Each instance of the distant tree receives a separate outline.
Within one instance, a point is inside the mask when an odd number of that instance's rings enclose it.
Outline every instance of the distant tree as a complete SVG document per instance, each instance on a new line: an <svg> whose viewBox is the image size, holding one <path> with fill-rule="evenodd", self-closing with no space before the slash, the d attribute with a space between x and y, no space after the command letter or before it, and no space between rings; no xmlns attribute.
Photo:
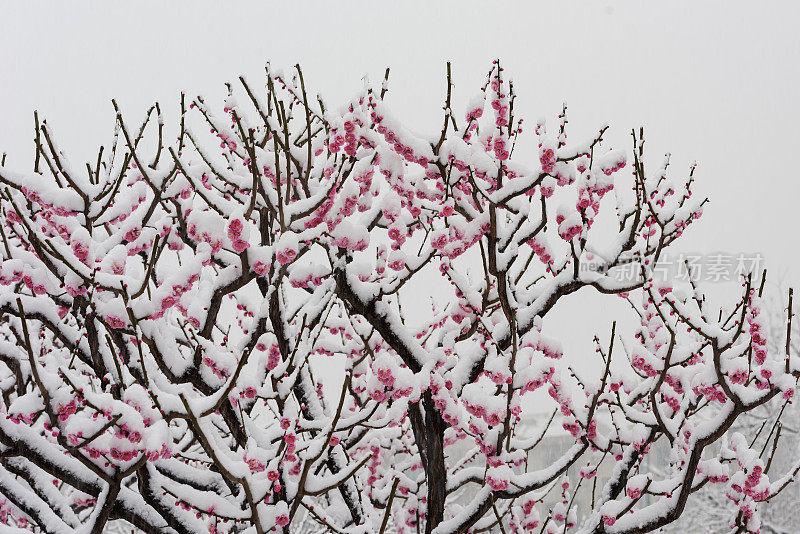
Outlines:
<svg viewBox="0 0 800 534"><path fill-rule="evenodd" d="M643 133L634 131L632 165L623 151L603 149L604 127L588 142L567 146L565 108L554 130L538 122L532 168L511 161L523 124L514 114L515 89L496 61L477 97L459 117L452 111L449 63L441 132L429 138L412 133L388 111L385 84L366 88L336 113L308 95L300 67L287 76L267 70L266 91L256 91L242 78L218 115L199 97L182 106L176 140L168 143L160 106L154 105L139 128L131 126L117 109L114 143L84 167L73 166L59 148L49 125L36 119L34 172L22 175L1 166L0 369L0 490L5 525L50 533L101 532L109 520L124 519L143 532L304 532L312 520L329 532L560 532L629 533L654 531L678 519L693 493L708 484L724 484L736 505L735 528L758 532L758 507L785 485L768 477L769 463L740 436L725 437L739 418L776 398L792 399L800 366L797 358L768 349L757 282L749 274L726 310L711 310L695 287L674 286L656 276L655 263L697 217L705 203L691 198L692 175L673 184L663 167L645 172ZM597 345L592 380L572 371L542 320L560 302L583 288L629 302L642 321L634 337L612 333ZM566 435L570 444L543 470L525 469L547 433ZM433 279L450 297L431 308L402 306L399 295L423 295ZM582 484L592 485L592 508L575 513L572 497ZM553 415L537 425L519 425L522 417L549 407ZM542 504L554 492L563 499L556 507ZM611 474L599 482L593 475L607 464ZM472 489L465 503L454 498L461 489ZM627 165L630 179L614 180Z"/></svg>

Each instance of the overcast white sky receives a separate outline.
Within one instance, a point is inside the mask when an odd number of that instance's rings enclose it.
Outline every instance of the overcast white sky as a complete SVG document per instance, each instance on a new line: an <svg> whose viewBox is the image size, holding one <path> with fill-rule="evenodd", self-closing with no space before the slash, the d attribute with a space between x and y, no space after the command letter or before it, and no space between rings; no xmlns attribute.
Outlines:
<svg viewBox="0 0 800 534"><path fill-rule="evenodd" d="M446 60L453 61L456 106L476 94L493 58L501 58L518 91L517 109L532 123L541 115L553 121L563 101L569 105L571 139L580 141L607 121L612 126L608 138L618 147L629 148L631 127L645 126L649 156L658 164L666 151L673 153L673 172L684 173L692 160L699 162L697 193L712 198L703 220L684 237L683 252L762 253L773 278L800 284L800 260L797 204L800 200L800 175L795 167L800 145L800 39L797 28L800 6L797 2L594 2L508 3L488 2L311 2L299 7L293 3L201 2L110 2L52 3L4 2L0 9L0 152L8 152L8 166L29 171L33 154L33 109L46 117L75 164L94 158L98 145L109 143L114 117L110 100L114 96L134 121L156 100L174 114L180 90L219 102L224 82L243 74L260 83L265 62L287 69L300 62L308 82L332 104L341 103L361 87L364 74L376 80L391 66L390 95L395 114L417 131L434 132L440 125Z"/></svg>

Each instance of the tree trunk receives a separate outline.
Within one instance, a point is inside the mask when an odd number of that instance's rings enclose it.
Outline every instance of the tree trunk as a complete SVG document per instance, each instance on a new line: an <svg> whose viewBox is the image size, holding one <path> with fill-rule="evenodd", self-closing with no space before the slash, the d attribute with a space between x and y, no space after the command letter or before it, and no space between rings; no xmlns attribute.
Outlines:
<svg viewBox="0 0 800 534"><path fill-rule="evenodd" d="M425 532L429 534L443 521L446 496L446 487L447 481L444 451L444 432L447 426L436 407L429 391L423 395L423 406L425 410L425 451L427 458L425 467L428 490L427 501L426 527Z"/></svg>

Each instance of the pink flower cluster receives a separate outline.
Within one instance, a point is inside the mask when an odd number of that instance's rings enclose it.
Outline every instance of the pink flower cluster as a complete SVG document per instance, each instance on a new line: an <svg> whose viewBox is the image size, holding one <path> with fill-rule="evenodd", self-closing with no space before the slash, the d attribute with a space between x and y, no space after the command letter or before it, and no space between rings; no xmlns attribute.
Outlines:
<svg viewBox="0 0 800 534"><path fill-rule="evenodd" d="M58 419L63 422L67 420L69 417L77 412L77 407L76 400L72 399L66 404L59 404L57 409Z"/></svg>
<svg viewBox="0 0 800 534"><path fill-rule="evenodd" d="M181 296L192 288L195 282L199 281L200 275L197 273L192 273L187 279L185 284L175 283L173 284L169 293L160 298L159 305L159 311L152 315L150 319L157 319L163 317L168 310L173 307L177 307L185 317L187 315L186 310L181 304Z"/></svg>
<svg viewBox="0 0 800 534"><path fill-rule="evenodd" d="M276 259L280 264L284 265L292 262L297 255L297 251L295 247L290 246L286 246L277 252Z"/></svg>
<svg viewBox="0 0 800 534"><path fill-rule="evenodd" d="M486 483L495 491L502 491L508 489L509 485L509 481L507 479L495 478L487 473L486 479Z"/></svg>
<svg viewBox="0 0 800 534"><path fill-rule="evenodd" d="M609 176L614 173L626 166L626 158L624 153L619 153L619 156L611 161L605 164L601 168L603 173L607 176Z"/></svg>
<svg viewBox="0 0 800 534"><path fill-rule="evenodd" d="M537 236L528 240L527 243L532 248L534 253L546 267L549 273L554 263L554 259L549 247L549 245L543 236Z"/></svg>
<svg viewBox="0 0 800 534"><path fill-rule="evenodd" d="M314 287L318 286L322 283L323 279L321 275L309 272L299 276L293 274L290 278L290 286L297 288L303 288Z"/></svg>
<svg viewBox="0 0 800 534"><path fill-rule="evenodd" d="M188 224L187 232L190 237L197 242L207 242L211 247L212 253L218 253L222 248L223 244L221 240L214 237L207 232L202 232L194 222ZM186 215L188 216L189 212L187 211Z"/></svg>
<svg viewBox="0 0 800 534"><path fill-rule="evenodd" d="M539 160L542 168L542 172L549 174L553 172L556 162L556 158L554 150L550 148L541 147Z"/></svg>
<svg viewBox="0 0 800 534"><path fill-rule="evenodd" d="M244 460L248 466L251 473L263 472L266 468L264 464L260 461L254 458L249 458L245 455Z"/></svg>
<svg viewBox="0 0 800 534"><path fill-rule="evenodd" d="M650 377L658 375L659 371L656 370L644 357L640 355L634 354L631 362L633 367L643 372L646 376Z"/></svg>
<svg viewBox="0 0 800 534"><path fill-rule="evenodd" d="M240 254L250 246L248 242L242 238L242 232L244 228L244 224L240 218L234 218L228 223L227 234L232 244L233 250Z"/></svg>
<svg viewBox="0 0 800 534"><path fill-rule="evenodd" d="M719 384L714 384L710 385L700 385L693 388L694 393L699 396L705 396L710 401L716 401L722 403L726 402L727 397Z"/></svg>
<svg viewBox="0 0 800 534"><path fill-rule="evenodd" d="M493 146L494 153L497 159L504 161L508 159L510 155L507 147L507 143L505 137L499 136L494 139Z"/></svg>
<svg viewBox="0 0 800 534"><path fill-rule="evenodd" d="M355 156L357 148L358 140L356 136L356 125L361 126L360 124L352 120L348 120L344 122L344 135L337 133L334 131L331 133L332 137L328 144L330 152L336 153L344 147L344 152L349 156Z"/></svg>
<svg viewBox="0 0 800 534"><path fill-rule="evenodd" d="M505 407L502 407L498 410L488 410L485 406L478 404L473 404L465 400L461 401L467 411L476 417L482 418L489 426L496 426L500 424L506 416Z"/></svg>
<svg viewBox="0 0 800 534"><path fill-rule="evenodd" d="M767 343L763 321L760 316L761 309L755 289L751 289L748 301L748 311L746 319L752 342L754 360L758 365L762 365L766 360L768 354Z"/></svg>
<svg viewBox="0 0 800 534"><path fill-rule="evenodd" d="M71 247L76 258L80 261L86 265L88 265L89 249L88 244L82 241L76 239L71 243Z"/></svg>
<svg viewBox="0 0 800 534"><path fill-rule="evenodd" d="M272 370L277 366L280 361L281 357L280 350L277 344L273 344L268 347L265 343L259 342L256 346L256 350L260 352L268 351L267 357L267 361L266 366L268 370Z"/></svg>
<svg viewBox="0 0 800 534"><path fill-rule="evenodd" d="M346 235L341 235L333 240L333 244L340 247L354 251L364 251L367 247L367 241L364 239L355 240Z"/></svg>
<svg viewBox="0 0 800 534"><path fill-rule="evenodd" d="M40 295L46 293L46 288L44 284L37 283L33 281L33 280L28 274L22 277L23 283L36 295Z"/></svg>
<svg viewBox="0 0 800 534"><path fill-rule="evenodd" d="M491 88L494 92L494 96L491 102L491 106L495 113L495 125L499 130L507 126L509 121L509 114L508 95L504 93L503 85L504 81L502 77L502 67L500 67L499 62L495 61L496 66L496 70L491 82Z"/></svg>
<svg viewBox="0 0 800 534"><path fill-rule="evenodd" d="M400 135L389 126L383 123L385 119L374 112L371 117L374 124L376 124L376 130L379 134L383 135L384 139L395 152L409 162L414 162L425 168L428 166L428 159L424 156L417 156L413 148L402 142Z"/></svg>
<svg viewBox="0 0 800 534"><path fill-rule="evenodd" d="M221 367L218 367L213 359L205 355L202 359L202 363L208 367L214 375L221 379L226 379L230 374L229 370Z"/></svg>
<svg viewBox="0 0 800 534"><path fill-rule="evenodd" d="M558 228L559 235L563 240L568 242L581 234L583 230L583 226L577 217L571 218L567 220L564 214L560 213L556 216L556 223L559 225Z"/></svg>
<svg viewBox="0 0 800 534"><path fill-rule="evenodd" d="M110 315L105 318L106 322L110 328L115 329L122 329L127 326L127 322L118 316Z"/></svg>

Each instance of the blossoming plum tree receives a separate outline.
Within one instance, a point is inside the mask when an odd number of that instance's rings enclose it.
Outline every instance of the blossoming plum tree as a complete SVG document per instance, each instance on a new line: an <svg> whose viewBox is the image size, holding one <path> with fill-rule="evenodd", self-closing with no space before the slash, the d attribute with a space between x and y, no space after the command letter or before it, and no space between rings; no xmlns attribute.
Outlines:
<svg viewBox="0 0 800 534"><path fill-rule="evenodd" d="M36 119L34 171L25 175L0 166L0 284L0 492L5 525L48 533L101 532L109 520L124 519L144 532L288 532L304 517L330 532L544 532L628 533L653 531L679 518L691 494L706 484L723 484L737 506L736 529L758 532L758 508L792 478L769 479L769 459L738 437L717 446L738 417L778 396L791 400L800 368L797 358L767 350L757 274L742 279L742 291L725 310L711 310L697 288L674 287L654 277L654 264L700 214L704 203L691 197L692 173L682 181L667 179L667 164L653 172L645 171L643 134L634 131L632 161L621 151L603 148L604 127L588 142L567 145L565 108L554 131L539 121L532 168L512 161L523 125L514 115L515 89L497 61L463 116L451 111L450 66L441 132L429 138L413 133L392 115L385 99L388 86L369 86L335 113L308 95L300 67L285 75L267 70L265 91L257 91L242 77L218 113L201 98L182 100L176 139L169 143L158 103L136 129L117 111L113 144L84 169L73 166L59 148L49 125ZM574 373L542 321L558 302L582 289L628 301L641 320L635 335L596 340L597 376L590 380ZM435 277L450 296L429 310L407 312L398 295ZM561 433L573 444L543 470L526 469L546 434ZM583 482L593 486L591 508L575 513L573 498ZM613 465L598 485L598 468ZM633 266L632 278L615 276ZM555 493L558 505L543 505Z"/></svg>

